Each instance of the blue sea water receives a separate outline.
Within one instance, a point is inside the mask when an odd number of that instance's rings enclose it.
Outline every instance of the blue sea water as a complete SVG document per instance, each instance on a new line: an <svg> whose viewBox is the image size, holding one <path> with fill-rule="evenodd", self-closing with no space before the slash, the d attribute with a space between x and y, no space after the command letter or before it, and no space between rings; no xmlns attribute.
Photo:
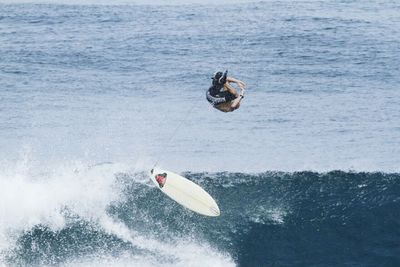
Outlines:
<svg viewBox="0 0 400 267"><path fill-rule="evenodd" d="M400 109L398 102L400 95L400 4L396 1L329 1L279 1L175 5L101 4L72 5L68 4L0 3L0 265L10 266L400 266ZM147 173L156 161L163 168L180 173L204 187L220 205L221 217L207 218L188 211L160 193L149 181ZM226 69L233 76L247 82L248 89L240 109L232 113L222 113L212 108L204 98L214 72Z"/></svg>

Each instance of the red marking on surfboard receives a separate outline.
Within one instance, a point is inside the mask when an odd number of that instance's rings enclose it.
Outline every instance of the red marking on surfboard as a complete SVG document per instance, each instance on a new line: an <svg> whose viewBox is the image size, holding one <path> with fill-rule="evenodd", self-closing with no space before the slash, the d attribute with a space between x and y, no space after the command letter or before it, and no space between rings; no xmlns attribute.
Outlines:
<svg viewBox="0 0 400 267"><path fill-rule="evenodd" d="M165 185L166 181L167 175L166 173L161 173L163 174L157 174L155 177L156 180L159 185L160 189L161 188Z"/></svg>

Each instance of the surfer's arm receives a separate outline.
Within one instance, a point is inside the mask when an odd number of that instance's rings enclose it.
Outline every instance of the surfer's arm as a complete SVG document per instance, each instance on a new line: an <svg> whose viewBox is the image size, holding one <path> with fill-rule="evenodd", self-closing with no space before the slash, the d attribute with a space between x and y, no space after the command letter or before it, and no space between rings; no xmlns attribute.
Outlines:
<svg viewBox="0 0 400 267"><path fill-rule="evenodd" d="M244 82L239 80L232 77L227 77L227 81L228 83L232 82L238 84L238 86L242 89L243 89L247 86L246 85Z"/></svg>

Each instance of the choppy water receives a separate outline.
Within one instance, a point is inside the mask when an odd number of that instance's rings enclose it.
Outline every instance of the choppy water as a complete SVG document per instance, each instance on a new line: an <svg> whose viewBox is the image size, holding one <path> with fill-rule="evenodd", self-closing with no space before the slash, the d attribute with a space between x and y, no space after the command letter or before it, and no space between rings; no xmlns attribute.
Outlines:
<svg viewBox="0 0 400 267"><path fill-rule="evenodd" d="M0 4L0 264L8 266L382 266L398 266L400 262L399 204L400 128L399 88L400 76L400 5L395 1L271 1L228 5L193 4L185 6L107 5ZM162 167L179 172L202 185L219 203L222 214L219 218L205 218L185 210L161 194L149 181L146 173L158 159ZM232 75L247 82L248 90L242 106L237 112L226 114L213 110L204 98L213 71L228 69Z"/></svg>

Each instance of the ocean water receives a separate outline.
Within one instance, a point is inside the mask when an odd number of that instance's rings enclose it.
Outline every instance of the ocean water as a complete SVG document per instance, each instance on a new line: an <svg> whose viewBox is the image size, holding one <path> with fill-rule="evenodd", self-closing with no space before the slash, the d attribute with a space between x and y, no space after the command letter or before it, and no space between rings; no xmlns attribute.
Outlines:
<svg viewBox="0 0 400 267"><path fill-rule="evenodd" d="M400 266L400 90L400 4L396 1L329 1L275 1L234 3L193 1L185 5L156 2L149 5L141 3L90 1L80 5L58 1L41 4L0 2L0 266ZM157 161L159 166L182 174L204 187L215 198L221 209L221 217L207 218L186 210L159 192L148 179L148 172ZM214 72L226 69L233 76L245 81L248 87L240 109L232 113L222 113L212 108L204 98Z"/></svg>

